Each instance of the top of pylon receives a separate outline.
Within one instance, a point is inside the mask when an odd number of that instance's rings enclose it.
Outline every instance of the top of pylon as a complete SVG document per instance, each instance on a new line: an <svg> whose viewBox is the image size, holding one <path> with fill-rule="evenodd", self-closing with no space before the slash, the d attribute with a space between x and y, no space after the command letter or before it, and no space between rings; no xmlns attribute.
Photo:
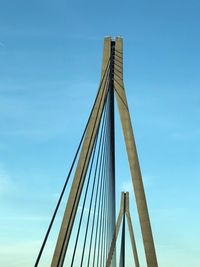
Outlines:
<svg viewBox="0 0 200 267"><path fill-rule="evenodd" d="M115 37L109 36L105 36L104 39L112 39L110 40L114 41L119 38L120 39L122 39L122 35L121 37L120 35Z"/></svg>

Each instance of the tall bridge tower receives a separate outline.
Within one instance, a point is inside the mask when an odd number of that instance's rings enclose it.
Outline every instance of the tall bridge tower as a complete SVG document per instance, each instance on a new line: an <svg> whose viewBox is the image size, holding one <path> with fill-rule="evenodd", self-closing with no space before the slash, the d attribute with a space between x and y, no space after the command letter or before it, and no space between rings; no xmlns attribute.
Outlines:
<svg viewBox="0 0 200 267"><path fill-rule="evenodd" d="M116 197L115 188L115 140L114 97L116 97L129 164L132 181L142 234L147 266L152 267L158 267L148 210L140 167L137 152L133 131L123 80L123 41L121 37L116 37L114 40L110 37L105 37L104 42L103 59L100 83L95 101L93 106L68 176L54 213L36 262L35 267L38 266L39 261L63 195L69 180L73 173L73 178L64 214L52 260L51 267L63 267L70 242L75 242L71 253L70 260L67 259L67 266L73 266L77 267L82 266L116 266L116 260L115 247L120 225L123 217L120 266L125 266L125 229L125 216L126 214L128 224L134 258L136 267L139 267L139 262L131 220L130 218L128 193L122 193L120 213L116 223L115 210ZM74 264L77 253L78 243L82 236L82 245L81 252L79 256L79 263ZM86 204L88 209L87 214L87 221L82 228L84 215ZM72 241L71 237L73 229L77 230L76 238ZM75 222L78 215L81 200L82 199L81 214L79 214L79 221ZM91 235L88 233L90 228ZM94 247L99 244L98 248ZM91 197L87 197L90 193ZM96 236L94 233L96 228Z"/></svg>

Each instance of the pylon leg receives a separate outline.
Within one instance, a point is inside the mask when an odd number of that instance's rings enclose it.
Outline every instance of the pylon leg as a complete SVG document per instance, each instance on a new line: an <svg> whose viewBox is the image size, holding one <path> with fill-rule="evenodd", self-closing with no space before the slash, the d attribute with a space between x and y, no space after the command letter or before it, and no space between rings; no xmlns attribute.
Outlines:
<svg viewBox="0 0 200 267"><path fill-rule="evenodd" d="M128 226L129 230L130 237L132 248L133 255L135 263L135 267L140 267L139 262L137 250L136 245L133 229L132 224L130 213L129 206L129 194L130 193L126 192L126 207L125 211L127 219Z"/></svg>
<svg viewBox="0 0 200 267"><path fill-rule="evenodd" d="M58 238L52 261L51 267L62 267L64 262L65 256L69 241L76 213L82 190L84 184L85 176L90 159L98 127L100 123L101 115L103 111L103 106L106 95L106 90L104 90L107 82L104 76L105 76L106 69L109 63L110 55L110 39L104 41L104 51L102 69L102 76L99 91L97 98L87 129L85 137L83 143L79 159L71 188L66 207Z"/></svg>
<svg viewBox="0 0 200 267"><path fill-rule="evenodd" d="M122 219L124 212L124 194L122 191L121 196L121 205L120 210L117 221L114 232L113 237L110 248L106 264L106 267L110 267L114 251L116 246L116 242L119 232L120 227L122 220Z"/></svg>
<svg viewBox="0 0 200 267"><path fill-rule="evenodd" d="M136 201L140 222L142 233L144 246L146 257L148 267L158 267L157 261L153 238L148 211L144 189L139 163L133 132L126 96L123 81L123 55L122 38L117 37L115 47L116 54L115 59L115 63L114 83L119 112L124 136L129 163L135 195Z"/></svg>

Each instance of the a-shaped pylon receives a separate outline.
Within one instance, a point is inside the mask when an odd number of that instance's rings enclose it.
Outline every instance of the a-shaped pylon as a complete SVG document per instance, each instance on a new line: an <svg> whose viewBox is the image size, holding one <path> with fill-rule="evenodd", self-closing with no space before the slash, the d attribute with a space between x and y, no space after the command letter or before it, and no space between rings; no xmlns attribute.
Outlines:
<svg viewBox="0 0 200 267"><path fill-rule="evenodd" d="M129 193L127 192L122 192L121 195L121 205L120 210L116 224L110 249L107 260L106 265L106 267L110 267L112 260L112 258L116 245L117 238L119 233L120 225L121 225L123 216L126 215L128 226L130 237L132 248L133 255L136 267L140 267L139 262L138 256L135 239L133 230L131 218L129 208Z"/></svg>

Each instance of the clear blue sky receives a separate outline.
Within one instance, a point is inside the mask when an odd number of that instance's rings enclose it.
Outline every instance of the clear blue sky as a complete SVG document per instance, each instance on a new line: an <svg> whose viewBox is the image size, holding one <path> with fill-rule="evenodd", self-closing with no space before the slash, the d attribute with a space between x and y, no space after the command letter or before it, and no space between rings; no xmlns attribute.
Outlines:
<svg viewBox="0 0 200 267"><path fill-rule="evenodd" d="M34 0L26 1L2 0L0 4L0 209L1 213L0 226L0 266L11 267L23 267L32 266L69 167L93 102L99 82L102 54L103 37L109 35L113 36L120 35L124 37L124 79L144 181L155 240L159 267L200 267L200 246L199 242L200 230L200 117L200 4L199 0L137 1L88 1ZM118 195L122 188L131 191L130 176L123 145L120 126L117 121L117 163ZM133 212L136 234L139 241L139 249L142 250L137 214ZM49 266L48 252L42 266ZM135 207L133 195L131 206ZM140 252L144 267L143 252ZM56 230L51 239L55 238Z"/></svg>

